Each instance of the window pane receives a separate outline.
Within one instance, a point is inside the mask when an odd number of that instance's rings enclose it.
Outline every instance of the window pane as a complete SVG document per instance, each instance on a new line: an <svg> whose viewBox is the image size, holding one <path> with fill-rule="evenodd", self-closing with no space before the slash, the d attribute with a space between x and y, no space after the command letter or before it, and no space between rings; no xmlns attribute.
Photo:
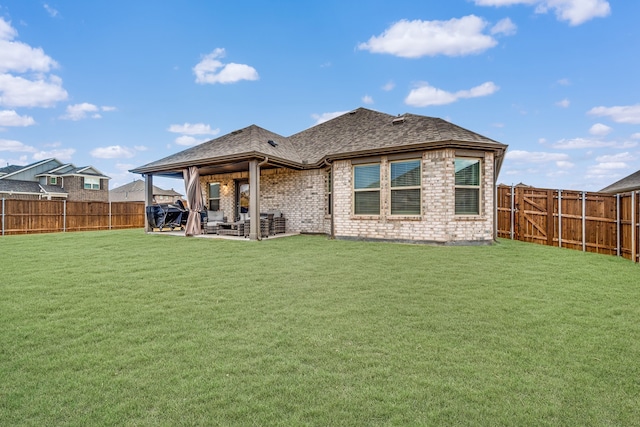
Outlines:
<svg viewBox="0 0 640 427"><path fill-rule="evenodd" d="M391 187L414 186L420 186L420 160L415 161L399 162L391 163Z"/></svg>
<svg viewBox="0 0 640 427"><path fill-rule="evenodd" d="M391 191L391 215L420 215L420 189L411 189L409 190L395 190Z"/></svg>
<svg viewBox="0 0 640 427"><path fill-rule="evenodd" d="M380 186L380 165L376 164L377 165L354 166L354 189L379 188Z"/></svg>
<svg viewBox="0 0 640 427"><path fill-rule="evenodd" d="M216 200L209 200L209 210L215 211L219 211L220 209L220 200L218 199L214 199Z"/></svg>
<svg viewBox="0 0 640 427"><path fill-rule="evenodd" d="M455 214L462 215L466 214L477 215L479 214L479 189L473 188L457 188L455 191Z"/></svg>
<svg viewBox="0 0 640 427"><path fill-rule="evenodd" d="M218 183L210 183L209 186L209 198L213 199L216 198L220 198L220 184Z"/></svg>
<svg viewBox="0 0 640 427"><path fill-rule="evenodd" d="M358 192L354 193L355 197L355 207L354 212L355 214L370 215L378 215L380 211L380 191L365 191L363 192Z"/></svg>
<svg viewBox="0 0 640 427"><path fill-rule="evenodd" d="M464 159L455 159L455 185L480 185L480 160Z"/></svg>

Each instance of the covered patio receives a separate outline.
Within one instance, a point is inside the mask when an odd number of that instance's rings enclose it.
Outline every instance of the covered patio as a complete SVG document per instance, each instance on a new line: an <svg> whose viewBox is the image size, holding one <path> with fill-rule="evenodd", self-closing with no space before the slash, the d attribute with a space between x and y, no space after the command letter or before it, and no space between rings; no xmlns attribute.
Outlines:
<svg viewBox="0 0 640 427"><path fill-rule="evenodd" d="M300 165L286 159L291 156L286 138L253 125L247 128L234 132L215 146L213 151L204 144L192 148L154 163L133 170L133 172L142 173L145 180L145 204L150 207L153 202L153 177L162 177L183 179L185 183L188 217L183 235L234 238L256 240L277 235L286 234L284 228L274 234L272 222L269 227L270 231L265 232L263 221L251 221L255 218L267 218L269 214L264 211L281 212L288 210L286 206L271 204L265 207L261 203L261 172L279 169L285 169L291 172L300 169ZM213 220L212 215L218 216L215 227L207 227ZM153 229L147 220L145 231L152 233ZM240 147L253 149L248 152L238 152Z"/></svg>

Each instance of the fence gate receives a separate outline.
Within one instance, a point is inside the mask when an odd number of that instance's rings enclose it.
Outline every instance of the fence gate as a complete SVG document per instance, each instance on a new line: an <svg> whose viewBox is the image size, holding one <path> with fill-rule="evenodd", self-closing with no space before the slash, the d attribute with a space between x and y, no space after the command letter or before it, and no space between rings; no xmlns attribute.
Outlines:
<svg viewBox="0 0 640 427"><path fill-rule="evenodd" d="M554 206L555 200L553 190L538 189L532 188L521 188L516 193L515 209L516 207L514 238L518 240L548 245L553 245L555 228L554 217Z"/></svg>

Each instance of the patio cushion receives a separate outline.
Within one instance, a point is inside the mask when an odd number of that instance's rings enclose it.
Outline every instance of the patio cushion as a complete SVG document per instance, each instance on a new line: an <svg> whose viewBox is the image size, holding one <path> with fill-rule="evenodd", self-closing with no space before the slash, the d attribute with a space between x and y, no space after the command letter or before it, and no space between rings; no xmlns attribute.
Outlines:
<svg viewBox="0 0 640 427"><path fill-rule="evenodd" d="M207 218L207 222L223 222L224 220L224 212L223 210L213 211L209 210L208 213Z"/></svg>

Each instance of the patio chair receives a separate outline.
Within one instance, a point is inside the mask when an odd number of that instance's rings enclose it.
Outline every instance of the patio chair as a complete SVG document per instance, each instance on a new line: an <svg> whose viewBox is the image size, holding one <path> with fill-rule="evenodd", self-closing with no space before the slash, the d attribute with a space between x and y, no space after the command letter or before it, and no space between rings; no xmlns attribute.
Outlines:
<svg viewBox="0 0 640 427"><path fill-rule="evenodd" d="M203 228L206 234L215 234L218 232L218 228L219 224L226 222L226 218L223 210L213 211L207 211L207 216L206 221Z"/></svg>

